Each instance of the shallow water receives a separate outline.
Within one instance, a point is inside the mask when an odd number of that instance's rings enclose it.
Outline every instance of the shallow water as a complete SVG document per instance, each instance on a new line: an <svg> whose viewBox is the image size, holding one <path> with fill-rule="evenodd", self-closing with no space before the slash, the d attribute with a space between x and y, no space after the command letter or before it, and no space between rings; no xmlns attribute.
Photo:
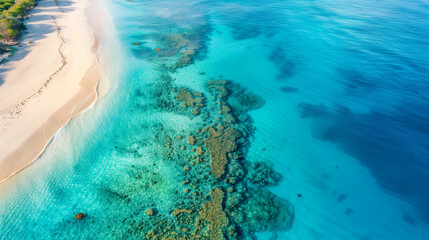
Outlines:
<svg viewBox="0 0 429 240"><path fill-rule="evenodd" d="M259 239L429 239L428 219L429 167L429 100L429 21L429 3L425 1L286 1L230 1L226 2L198 1L122 1L111 0L101 2L110 14L112 21L106 21L110 33L101 36L99 56L104 80L110 83L110 90L92 109L76 118L59 132L47 150L36 163L0 186L0 239L57 239L81 237L87 239L144 237L147 232L139 231L140 223L149 221L145 211L149 207L156 208L159 214L169 215L183 196L182 171L175 163L163 159L166 136L186 135L203 121L200 117L161 110L157 95L167 74L177 88L185 86L210 96L205 84L211 79L225 79L238 84L264 99L266 105L249 113L252 121L242 123L256 128L248 134L244 165L248 167L252 161L267 162L283 176L280 183L267 189L291 203L295 208L294 222L290 229L283 231L274 228L254 235ZM174 70L165 67L172 66L183 57L183 49L164 38L175 34L186 36L196 53L190 62ZM88 216L82 221L75 221L74 217L80 211ZM210 194L207 186L201 185L203 194ZM141 181L135 181L136 173Z"/></svg>

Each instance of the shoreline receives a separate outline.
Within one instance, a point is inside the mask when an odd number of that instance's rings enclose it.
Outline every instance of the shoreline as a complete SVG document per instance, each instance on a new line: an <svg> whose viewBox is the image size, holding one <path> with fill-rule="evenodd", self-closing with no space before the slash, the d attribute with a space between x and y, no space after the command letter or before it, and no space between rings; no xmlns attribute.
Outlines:
<svg viewBox="0 0 429 240"><path fill-rule="evenodd" d="M56 5L44 0L34 10L34 18L40 15L45 16L45 9L51 9L54 5L57 9L55 16L51 15L53 24L57 31L46 34L47 37L39 40L35 47L31 48L25 56L8 64L9 69L1 72L0 76L6 75L6 80L0 87L0 93L21 90L20 84L11 84L4 86L9 81L26 81L19 74L9 74L9 72L19 71L21 65L31 75L37 71L43 74L36 74L35 78L44 79L26 90L31 93L24 98L15 96L15 103L5 107L0 106L0 127L0 146L3 146L0 155L0 183L4 182L11 178L36 161L42 154L60 131L68 122L79 114L92 107L98 98L98 88L100 77L100 68L96 53L98 46L98 41L95 28L90 24L86 10L94 5L89 1L72 1L74 9L70 11L63 11L65 7ZM55 52L55 60L59 67L52 73L52 63L45 68L33 67L36 59L43 61L45 56L31 55L32 51L36 51L40 48L47 52ZM51 72L50 76L46 79L42 72ZM53 34L57 36L55 44L59 48L54 48ZM23 44L29 39L24 37ZM28 36L34 33L30 29ZM32 15L28 21L32 23ZM0 103L6 101L0 98ZM82 26L82 19L86 25ZM37 124L33 124L36 119Z"/></svg>

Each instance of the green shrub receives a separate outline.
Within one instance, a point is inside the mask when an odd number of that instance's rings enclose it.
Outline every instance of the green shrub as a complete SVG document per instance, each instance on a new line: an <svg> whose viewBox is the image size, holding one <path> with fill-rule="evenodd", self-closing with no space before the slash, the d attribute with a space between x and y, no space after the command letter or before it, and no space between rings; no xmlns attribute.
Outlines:
<svg viewBox="0 0 429 240"><path fill-rule="evenodd" d="M17 39L19 35L21 30L26 30L26 28L22 21L27 15L28 10L35 5L36 1L34 0L0 0L0 38L8 41Z"/></svg>
<svg viewBox="0 0 429 240"><path fill-rule="evenodd" d="M15 29L9 29L7 33L9 38L14 39L18 37L19 35L19 31Z"/></svg>
<svg viewBox="0 0 429 240"><path fill-rule="evenodd" d="M0 0L0 12L4 12L2 11L7 10L15 4L15 1L13 0Z"/></svg>

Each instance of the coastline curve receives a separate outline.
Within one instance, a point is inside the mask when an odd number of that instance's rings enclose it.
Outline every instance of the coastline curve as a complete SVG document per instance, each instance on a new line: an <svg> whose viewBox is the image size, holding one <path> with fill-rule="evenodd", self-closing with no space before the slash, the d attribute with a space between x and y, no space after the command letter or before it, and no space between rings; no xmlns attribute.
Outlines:
<svg viewBox="0 0 429 240"><path fill-rule="evenodd" d="M89 51L93 58L92 62L79 80L78 84L79 88L77 92L72 96L63 104L56 109L43 124L33 131L27 138L23 139L19 146L12 151L7 155L0 159L0 183L3 183L37 161L54 139L61 133L61 129L69 123L71 119L88 110L94 105L99 96L100 66L97 55L99 44L96 30L89 20L87 10L94 7L97 3L94 1L87 1L81 9L77 8L72 11L83 11L88 28L92 33L92 41ZM59 72L53 73L59 75L55 80L59 82L62 76L61 74L65 75L67 73L61 73L62 69L65 65L61 65ZM70 14L66 11L61 11L60 6L57 6L61 13L59 14ZM7 136L2 136L5 138L12 138L11 133ZM45 87L49 87L49 83L43 85ZM21 110L25 112L25 105ZM59 51L61 53L62 44ZM67 51L66 55L71 53ZM57 20L53 16L54 21ZM65 45L70 44L66 42ZM62 55L62 62L64 60ZM16 106L21 104L19 102Z"/></svg>

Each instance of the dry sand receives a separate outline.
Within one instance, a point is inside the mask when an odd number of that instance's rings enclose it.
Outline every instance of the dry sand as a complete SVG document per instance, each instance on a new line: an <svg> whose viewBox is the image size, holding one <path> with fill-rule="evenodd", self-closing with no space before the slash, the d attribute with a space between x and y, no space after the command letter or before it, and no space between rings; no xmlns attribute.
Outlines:
<svg viewBox="0 0 429 240"><path fill-rule="evenodd" d="M41 0L35 9L30 12L30 18L26 23L28 34L22 39L22 45L8 63L0 66L0 182L15 174L33 162L39 156L58 130L80 112L92 105L97 98L97 88L99 77L99 68L94 52L98 46L93 37L93 32L88 23L85 14L85 9L88 5L88 0L72 0L60 2L58 7L53 0Z"/></svg>

